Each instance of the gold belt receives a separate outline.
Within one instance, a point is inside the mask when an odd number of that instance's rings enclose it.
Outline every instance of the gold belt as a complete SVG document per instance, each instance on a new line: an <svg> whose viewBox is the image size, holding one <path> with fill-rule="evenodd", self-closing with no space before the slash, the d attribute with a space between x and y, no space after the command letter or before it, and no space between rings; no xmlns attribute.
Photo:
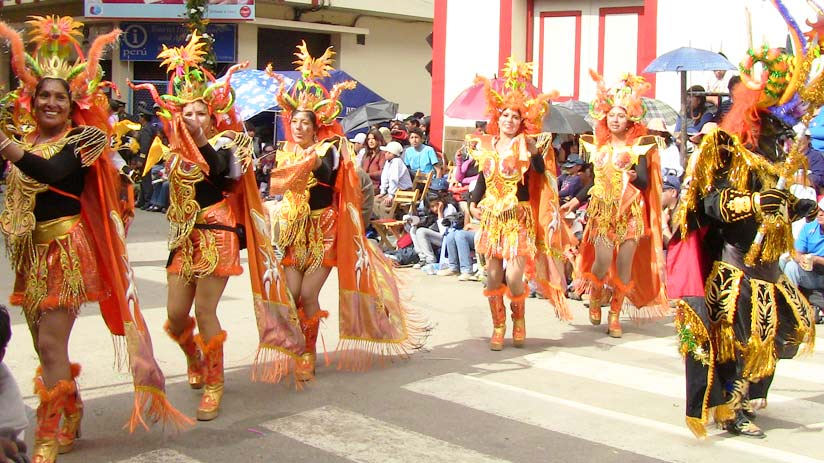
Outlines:
<svg viewBox="0 0 824 463"><path fill-rule="evenodd" d="M69 234L69 233L80 220L80 214L73 216L69 216L36 223L32 236L34 244L46 244L58 238Z"/></svg>

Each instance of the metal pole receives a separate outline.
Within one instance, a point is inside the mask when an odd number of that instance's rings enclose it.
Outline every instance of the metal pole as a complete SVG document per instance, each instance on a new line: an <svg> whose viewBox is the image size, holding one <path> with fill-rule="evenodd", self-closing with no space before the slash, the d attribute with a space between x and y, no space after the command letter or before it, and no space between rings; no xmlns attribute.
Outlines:
<svg viewBox="0 0 824 463"><path fill-rule="evenodd" d="M687 76L686 71L680 71L681 79L681 128L680 139L681 143L680 149L682 165L686 165L687 153L687 91L686 93L687 85Z"/></svg>

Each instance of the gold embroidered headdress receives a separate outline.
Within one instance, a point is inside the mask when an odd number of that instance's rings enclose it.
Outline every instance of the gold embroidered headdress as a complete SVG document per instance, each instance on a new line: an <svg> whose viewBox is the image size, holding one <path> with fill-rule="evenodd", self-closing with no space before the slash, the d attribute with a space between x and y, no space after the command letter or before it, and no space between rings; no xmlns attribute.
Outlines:
<svg viewBox="0 0 824 463"><path fill-rule="evenodd" d="M646 113L646 108L641 98L642 94L651 87L643 77L627 73L612 87L607 88L601 75L590 69L590 75L597 85L596 96L590 104L589 115L597 120L602 120L613 107L620 107L626 110L628 119L635 122L641 121Z"/></svg>
<svg viewBox="0 0 824 463"><path fill-rule="evenodd" d="M304 40L301 44L297 46L298 52L293 54L298 58L293 63L299 66L295 69L301 72L300 78L293 86L291 92L287 91L284 77L272 70L271 64L267 66L266 72L280 83L276 99L283 112L283 120L288 123L294 111L310 111L315 114L319 125L326 131L336 124L335 120L340 113L343 107L339 100L341 93L345 90L352 90L358 84L353 80L336 83L329 92L318 79L329 77L334 54L330 46L319 58L313 58L309 53ZM332 132L343 132L332 128ZM318 138L325 138L319 134Z"/></svg>
<svg viewBox="0 0 824 463"><path fill-rule="evenodd" d="M539 93L532 84L533 62L525 62L519 63L510 56L503 70L504 80L502 89L496 90L492 81L483 76L476 76L475 83L483 84L487 100L487 112L489 119L487 131L492 134L498 134L497 120L500 113L507 109L514 109L520 113L524 127L524 132L528 134L534 134L542 131L542 121L548 109L548 101L558 95L557 90L546 94Z"/></svg>
<svg viewBox="0 0 824 463"><path fill-rule="evenodd" d="M32 16L27 24L30 28L28 37L34 48L31 54L27 53L24 42L20 34L11 28L4 22L0 21L0 36L8 40L11 51L11 68L20 81L20 87L9 95L5 100L15 106L14 120L21 122L31 110L31 100L39 81L45 78L52 78L64 80L69 84L72 100L77 107L84 110L106 102L100 88L110 84L102 82L103 72L99 62L106 46L116 41L120 33L119 29L97 37L89 49L88 56L84 55L80 45L83 24L70 17L46 16Z"/></svg>

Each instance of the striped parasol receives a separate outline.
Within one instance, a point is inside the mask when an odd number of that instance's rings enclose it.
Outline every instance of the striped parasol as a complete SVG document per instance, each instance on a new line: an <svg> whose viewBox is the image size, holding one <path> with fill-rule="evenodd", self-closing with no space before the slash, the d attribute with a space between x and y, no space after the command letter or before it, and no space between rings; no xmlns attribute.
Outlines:
<svg viewBox="0 0 824 463"><path fill-rule="evenodd" d="M678 118L678 114L676 110L669 105L657 99L641 97L647 111L643 120L645 124L653 119L658 118L663 119L667 125L674 125ZM589 114L589 103L583 101L571 99L560 103L553 103L553 106L557 106L568 109L575 113L584 117L588 122L594 126L595 121Z"/></svg>

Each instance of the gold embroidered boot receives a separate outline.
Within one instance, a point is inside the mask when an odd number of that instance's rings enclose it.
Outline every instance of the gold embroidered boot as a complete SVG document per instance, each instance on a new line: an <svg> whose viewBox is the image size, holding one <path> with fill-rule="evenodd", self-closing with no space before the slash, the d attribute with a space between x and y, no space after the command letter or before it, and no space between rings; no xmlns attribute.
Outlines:
<svg viewBox="0 0 824 463"><path fill-rule="evenodd" d="M484 290L484 295L488 298L493 324L493 332L490 341L490 350L497 351L501 351L503 347L506 329L505 318L506 320L506 311L503 299L503 296L506 289L505 285L495 290Z"/></svg>
<svg viewBox="0 0 824 463"><path fill-rule="evenodd" d="M512 317L513 327L512 331L513 345L516 347L523 347L526 335L525 326L525 304L526 292L523 293L517 296L513 295L508 290L507 294L510 299L511 319Z"/></svg>
<svg viewBox="0 0 824 463"><path fill-rule="evenodd" d="M590 293L589 314L589 319L591 324L596 326L601 324L602 318L602 306L604 298L604 279L598 279L593 273L585 273L584 278L590 281L591 285Z"/></svg>
<svg viewBox="0 0 824 463"><path fill-rule="evenodd" d="M223 348L226 338L226 331L222 331L210 339L208 343L204 343L201 334L195 335L195 341L203 353L205 362L205 368L204 389L200 404L197 411L196 418L200 421L211 421L219 415L220 406L224 389L224 367Z"/></svg>
<svg viewBox="0 0 824 463"><path fill-rule="evenodd" d="M613 285L614 289L608 319L608 336L615 338L622 338L622 329L620 321L620 315L625 298L632 291L633 285L632 281L626 285L622 283L618 277L613 280Z"/></svg>
<svg viewBox="0 0 824 463"><path fill-rule="evenodd" d="M295 375L297 380L305 382L314 379L316 359L316 346L319 330L320 319L328 317L328 311L318 310L312 317L307 318L301 306L298 311L298 313L301 323L301 327L305 337L305 351L297 363Z"/></svg>
<svg viewBox="0 0 824 463"><path fill-rule="evenodd" d="M194 333L196 325L196 321L193 317L189 317L187 325L179 335L175 335L170 329L170 325L168 319L164 325L164 329L168 336L179 345L186 358L188 382L192 389L201 389L204 383L203 372L203 364L202 353L198 347L194 340Z"/></svg>
<svg viewBox="0 0 824 463"><path fill-rule="evenodd" d="M67 396L64 411L63 423L58 435L59 453L63 454L71 452L76 438L80 438L80 427L83 414L83 403L80 397L79 391L76 380L80 373L81 368L80 364L72 363L71 370L73 389Z"/></svg>
<svg viewBox="0 0 824 463"><path fill-rule="evenodd" d="M60 421L67 398L75 389L73 380L59 380L52 389L47 389L41 377L36 377L35 382L35 393L40 397L40 403L36 411L37 421L37 427L35 431L35 440L31 463L52 463L56 461L59 449L58 436Z"/></svg>

